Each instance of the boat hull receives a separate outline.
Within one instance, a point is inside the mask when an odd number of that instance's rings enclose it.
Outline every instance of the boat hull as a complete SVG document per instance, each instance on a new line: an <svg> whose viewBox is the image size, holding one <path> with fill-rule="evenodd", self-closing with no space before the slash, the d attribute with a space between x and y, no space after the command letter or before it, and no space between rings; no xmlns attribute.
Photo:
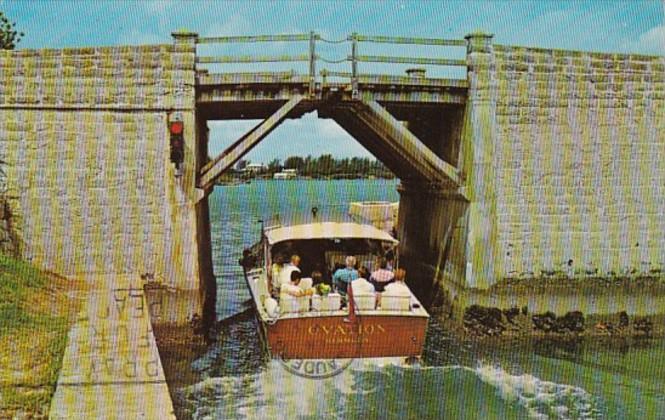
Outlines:
<svg viewBox="0 0 665 420"><path fill-rule="evenodd" d="M343 316L328 316L281 319L273 324L264 323L264 330L267 336L267 343L272 356L287 359L334 359L384 357L419 357L423 350L428 319L424 317L389 315L360 315L352 322Z"/></svg>

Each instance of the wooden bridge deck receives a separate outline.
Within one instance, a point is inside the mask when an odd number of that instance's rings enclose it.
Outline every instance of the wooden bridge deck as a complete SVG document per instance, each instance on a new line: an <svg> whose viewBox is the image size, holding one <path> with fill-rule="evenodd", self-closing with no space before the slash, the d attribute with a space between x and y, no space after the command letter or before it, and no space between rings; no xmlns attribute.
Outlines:
<svg viewBox="0 0 665 420"><path fill-rule="evenodd" d="M265 118L272 114L285 102L295 97L307 97L310 87L309 76L288 72L277 72L273 73L220 73L214 74L200 73L197 77L197 106L208 119L256 119ZM358 97L354 99L352 83L339 81L317 81L313 97L305 99L291 115L298 116L333 103L352 103L358 101L376 101L398 114L402 110L415 107L431 107L460 106L466 102L467 80L435 78L421 78L384 75L367 75L359 77L357 87ZM220 107L219 103L233 103L232 107Z"/></svg>

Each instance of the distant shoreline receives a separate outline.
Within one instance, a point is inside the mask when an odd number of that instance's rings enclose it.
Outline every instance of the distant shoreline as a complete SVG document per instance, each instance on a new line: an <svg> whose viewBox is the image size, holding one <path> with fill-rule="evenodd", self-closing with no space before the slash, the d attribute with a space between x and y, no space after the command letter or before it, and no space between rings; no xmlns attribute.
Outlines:
<svg viewBox="0 0 665 420"><path fill-rule="evenodd" d="M319 177L305 176L299 176L294 178L284 179L276 179L272 177L264 176L256 176L258 177L238 178L233 178L223 177L215 184L219 186L247 184L253 181L277 181L281 182L288 181L299 181L306 180L325 181L348 180L398 180L394 177L359 176L348 177L324 176Z"/></svg>

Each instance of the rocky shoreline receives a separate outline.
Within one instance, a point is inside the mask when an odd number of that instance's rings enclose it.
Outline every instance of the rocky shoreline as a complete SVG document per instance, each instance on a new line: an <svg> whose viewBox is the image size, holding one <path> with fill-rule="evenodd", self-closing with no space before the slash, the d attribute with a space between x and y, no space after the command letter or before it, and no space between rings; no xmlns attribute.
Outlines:
<svg viewBox="0 0 665 420"><path fill-rule="evenodd" d="M527 307L500 308L472 305L465 309L461 319L455 319L451 311L444 307L431 310L433 315L437 316L449 332L463 341L491 341L516 340L536 338L546 338L567 340L578 338L602 338L615 337L636 339L661 338L665 337L665 315L641 316L630 316L624 311L607 315L587 315L580 311L571 311L559 316L552 312L530 313Z"/></svg>

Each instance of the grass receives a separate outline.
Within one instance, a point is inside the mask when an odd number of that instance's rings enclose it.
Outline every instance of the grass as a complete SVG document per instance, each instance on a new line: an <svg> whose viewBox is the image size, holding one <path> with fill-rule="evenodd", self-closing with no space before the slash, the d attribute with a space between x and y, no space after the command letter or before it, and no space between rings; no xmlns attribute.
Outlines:
<svg viewBox="0 0 665 420"><path fill-rule="evenodd" d="M0 418L15 417L46 418L61 366L69 329L80 306L78 299L66 293L81 284L39 270L25 262L0 254Z"/></svg>

